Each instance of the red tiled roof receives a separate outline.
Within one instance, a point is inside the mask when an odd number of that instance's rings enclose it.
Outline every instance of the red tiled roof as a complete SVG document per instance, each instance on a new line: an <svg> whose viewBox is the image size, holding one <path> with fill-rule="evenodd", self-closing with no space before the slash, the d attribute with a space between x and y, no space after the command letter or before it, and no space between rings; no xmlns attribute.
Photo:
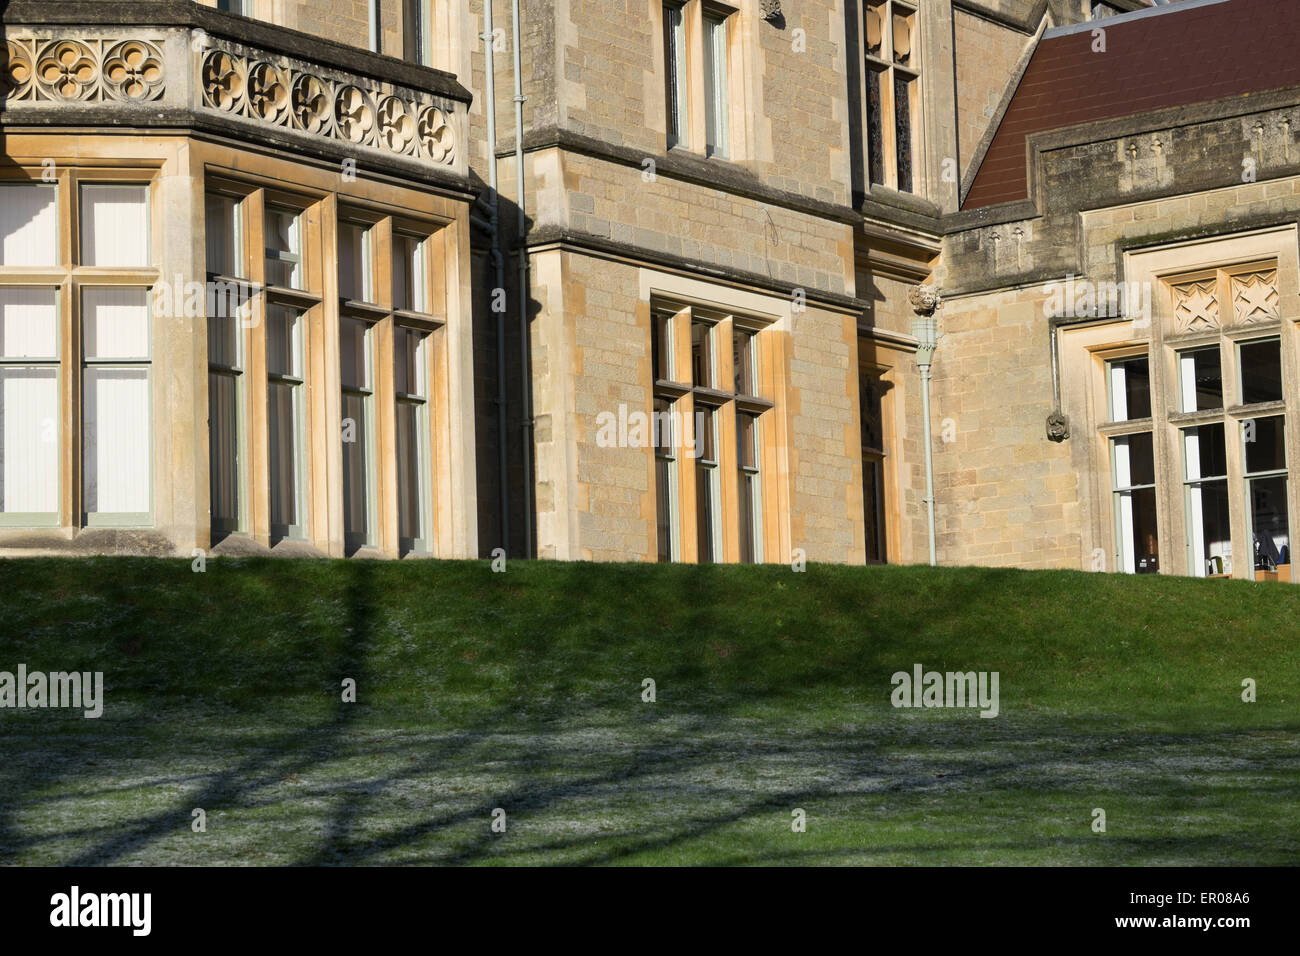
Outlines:
<svg viewBox="0 0 1300 956"><path fill-rule="evenodd" d="M986 154L962 208L968 209L1027 198L1025 145L1028 134L1094 121L1122 117L1254 92L1300 86L1300 3L1295 0L1229 0L1217 4L1164 7L1159 15L1100 21L1094 25L1105 28L1106 53L1092 53L1092 23L1076 32L1041 39Z"/></svg>

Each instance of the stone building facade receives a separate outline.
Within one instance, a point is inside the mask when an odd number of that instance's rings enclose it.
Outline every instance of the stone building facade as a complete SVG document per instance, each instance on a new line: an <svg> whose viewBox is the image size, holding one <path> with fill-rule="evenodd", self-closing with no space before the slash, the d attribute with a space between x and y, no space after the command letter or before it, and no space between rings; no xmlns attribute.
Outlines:
<svg viewBox="0 0 1300 956"><path fill-rule="evenodd" d="M1263 10L1263 0L730 0L524 0L484 7L482 0L242 0L105 3L13 0L3 12L6 88L0 111L3 336L4 422L0 552L219 551L399 557L505 555L587 560L924 562L932 505L939 562L1289 578L1290 461L1300 450L1294 402L1296 297L1293 78L1284 54L1251 71L1230 67L1207 44ZM921 284L941 294L929 426L936 493L929 503L913 290ZM237 311L184 303L193 284L235 291ZM1274 45L1292 36L1296 15L1269 13Z"/></svg>

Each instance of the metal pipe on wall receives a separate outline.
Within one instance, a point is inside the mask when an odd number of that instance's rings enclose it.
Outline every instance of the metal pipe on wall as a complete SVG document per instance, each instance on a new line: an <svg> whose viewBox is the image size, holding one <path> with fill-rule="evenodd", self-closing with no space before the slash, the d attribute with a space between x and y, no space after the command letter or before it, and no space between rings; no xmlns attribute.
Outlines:
<svg viewBox="0 0 1300 956"><path fill-rule="evenodd" d="M529 286L529 261L526 246L526 211L524 156L522 143L523 131L523 106L520 34L520 0L512 0L512 27L516 173L517 183L517 237L520 355L522 456L524 505L523 526L525 558L532 555L532 527L529 513L532 491L532 476L531 461L533 441L533 422L531 412L530 335L528 316Z"/></svg>
<svg viewBox="0 0 1300 956"><path fill-rule="evenodd" d="M485 62L485 86L489 189L488 223L491 239L491 255L495 272L495 289L489 299L496 314L498 434L500 492L501 548L508 553L509 545L509 494L507 446L508 437L507 416L505 320L504 304L498 309L498 296L495 290L502 290L500 296L504 296L504 261L500 249L496 139L496 124L493 39L493 19L492 0L484 0L484 31L480 36L484 42Z"/></svg>

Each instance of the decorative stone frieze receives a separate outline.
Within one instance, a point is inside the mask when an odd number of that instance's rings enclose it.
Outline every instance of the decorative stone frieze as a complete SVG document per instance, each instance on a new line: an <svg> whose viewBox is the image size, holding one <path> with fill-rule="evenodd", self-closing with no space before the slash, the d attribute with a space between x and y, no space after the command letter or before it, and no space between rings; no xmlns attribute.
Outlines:
<svg viewBox="0 0 1300 956"><path fill-rule="evenodd" d="M6 39L0 79L0 99L21 102L119 101L150 102L162 96L166 79L163 54L159 40L139 38L105 39L81 39L69 37L36 38L28 37Z"/></svg>
<svg viewBox="0 0 1300 956"><path fill-rule="evenodd" d="M456 138L447 113L435 105L422 103L417 96L392 93L358 82L346 82L293 65L281 65L218 47L204 51L200 73L203 105L217 110L281 127L450 165L454 160Z"/></svg>
<svg viewBox="0 0 1300 956"><path fill-rule="evenodd" d="M212 34L204 29L162 26L155 31L88 25L14 27L0 43L0 104L13 123L25 109L40 110L48 123L51 110L67 110L69 122L90 105L112 103L149 105L151 112L132 114L132 125L174 119L166 110L231 117L230 135L257 137L251 122L307 139L323 139L463 171L465 162L459 145L466 116L461 102L418 86L348 69L347 64L316 61Z"/></svg>

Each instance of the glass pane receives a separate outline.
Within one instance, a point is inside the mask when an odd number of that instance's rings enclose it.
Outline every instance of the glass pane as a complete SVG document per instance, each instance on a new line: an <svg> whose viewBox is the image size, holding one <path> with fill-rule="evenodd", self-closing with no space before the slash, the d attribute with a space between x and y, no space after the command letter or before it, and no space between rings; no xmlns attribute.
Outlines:
<svg viewBox="0 0 1300 956"><path fill-rule="evenodd" d="M91 366L85 369L83 407L84 510L88 513L144 513L150 510L150 470L149 381L147 369L108 368Z"/></svg>
<svg viewBox="0 0 1300 956"><path fill-rule="evenodd" d="M1185 412L1223 408L1223 389L1220 350L1216 347L1179 352L1179 366L1181 385L1181 410Z"/></svg>
<svg viewBox="0 0 1300 956"><path fill-rule="evenodd" d="M1223 422L1184 430L1185 479L1192 480L1223 477L1227 475L1226 456L1225 430Z"/></svg>
<svg viewBox="0 0 1300 956"><path fill-rule="evenodd" d="M864 513L866 557L867 562L882 562L884 558L883 533L883 491L880 481L881 462L874 460L863 460Z"/></svg>
<svg viewBox="0 0 1300 956"><path fill-rule="evenodd" d="M652 318L653 327L651 344L652 348L652 363L653 377L657 380L673 380L672 341L671 337L672 313L655 313Z"/></svg>
<svg viewBox="0 0 1300 956"><path fill-rule="evenodd" d="M1159 571L1158 537L1155 490L1150 488L1116 494L1117 514L1117 538L1119 546L1120 570L1126 573L1155 573Z"/></svg>
<svg viewBox="0 0 1300 956"><path fill-rule="evenodd" d="M745 395L756 395L754 359L754 348L755 334L746 330L735 330L733 337L733 353L734 387L735 393Z"/></svg>
<svg viewBox="0 0 1300 956"><path fill-rule="evenodd" d="M1275 570L1277 565L1290 565L1287 493L1287 476L1280 475L1271 478L1253 479L1248 482L1250 516L1255 570Z"/></svg>
<svg viewBox="0 0 1300 956"><path fill-rule="evenodd" d="M714 384L712 346L712 326L705 323L693 322L691 326L693 370L693 383L696 387L713 388Z"/></svg>
<svg viewBox="0 0 1300 956"><path fill-rule="evenodd" d="M208 318L208 345L209 355L208 360L210 364L233 368L240 367L239 332L240 328L239 323L232 317L220 315Z"/></svg>
<svg viewBox="0 0 1300 956"><path fill-rule="evenodd" d="M1277 339L1242 344L1239 349L1242 398L1242 404L1282 400L1282 385L1280 343Z"/></svg>
<svg viewBox="0 0 1300 956"><path fill-rule="evenodd" d="M208 377L209 387L210 501L211 517L214 527L223 530L235 530L238 522L238 504L239 466L237 376L210 372Z"/></svg>
<svg viewBox="0 0 1300 956"><path fill-rule="evenodd" d="M758 468L757 462L756 437L756 420L754 415L737 411L736 417L737 423L737 450L739 466L743 468Z"/></svg>
<svg viewBox="0 0 1300 956"><path fill-rule="evenodd" d="M342 408L344 420L351 423L350 436L345 432L343 446L343 480L345 533L357 539L357 544L369 539L368 505L367 501L369 472L367 451L368 447L367 397L346 392L342 397Z"/></svg>
<svg viewBox="0 0 1300 956"><path fill-rule="evenodd" d="M892 30L892 36L893 58L895 63L905 66L911 66L913 41L913 18L906 13L896 12L893 17Z"/></svg>
<svg viewBox="0 0 1300 956"><path fill-rule="evenodd" d="M1285 449L1284 420L1280 415L1243 421L1242 428L1246 454L1246 472L1250 474L1286 469Z"/></svg>
<svg viewBox="0 0 1300 956"><path fill-rule="evenodd" d="M299 289L303 288L301 262L300 217L296 211L275 207L267 207L265 215L266 281L268 285Z"/></svg>
<svg viewBox="0 0 1300 956"><path fill-rule="evenodd" d="M756 490L756 477L741 470L738 476L739 506L738 520L739 560L744 563L752 563L755 559L755 540L754 529L755 515L754 498Z"/></svg>
<svg viewBox="0 0 1300 956"><path fill-rule="evenodd" d="M362 225L351 223L341 223L339 227L339 291L342 299L373 302L371 287L371 231Z"/></svg>
<svg viewBox="0 0 1300 956"><path fill-rule="evenodd" d="M0 186L0 266L58 266L58 243L57 186L25 183Z"/></svg>
<svg viewBox="0 0 1300 956"><path fill-rule="evenodd" d="M304 523L299 513L298 450L299 446L298 433L299 422L298 405L301 386L271 380L268 384L268 431L270 487L270 522L273 534L280 536L287 535L291 527L299 527Z"/></svg>
<svg viewBox="0 0 1300 956"><path fill-rule="evenodd" d="M240 219L240 202L237 198L218 195L208 195L206 199L206 240L207 272L214 274L245 277L242 237Z"/></svg>
<svg viewBox="0 0 1300 956"><path fill-rule="evenodd" d="M394 236L393 271L393 303L395 309L427 313L427 279L425 245L423 240L409 236Z"/></svg>
<svg viewBox="0 0 1300 956"><path fill-rule="evenodd" d="M675 461L660 457L656 462L656 484L658 560L662 562L672 561L672 536L676 517L672 514L672 501L673 485L675 481L676 465Z"/></svg>
<svg viewBox="0 0 1300 956"><path fill-rule="evenodd" d="M84 354L87 359L147 359L150 353L149 330L149 312L146 289L137 287L83 287L81 291L83 312L83 342Z"/></svg>
<svg viewBox="0 0 1300 956"><path fill-rule="evenodd" d="M1109 362L1111 414L1113 421L1135 420L1151 417L1149 360L1146 356Z"/></svg>
<svg viewBox="0 0 1300 956"><path fill-rule="evenodd" d="M656 399L654 405L654 415L652 439L657 453L669 457L675 457L677 453L676 414L673 402L666 399Z"/></svg>
<svg viewBox="0 0 1300 956"><path fill-rule="evenodd" d="M0 371L0 511L8 513L54 513L58 511L59 407L57 369L53 367L2 367Z"/></svg>
<svg viewBox="0 0 1300 956"><path fill-rule="evenodd" d="M698 458L709 462L716 462L715 417L714 410L706 406L696 405L695 411L696 429L697 433L695 437Z"/></svg>
<svg viewBox="0 0 1300 956"><path fill-rule="evenodd" d="M394 333L395 391L400 394L422 397L426 396L424 352L423 342L426 334L412 329L396 327Z"/></svg>
<svg viewBox="0 0 1300 956"><path fill-rule="evenodd" d="M1149 432L1113 439L1112 446L1114 465L1115 490L1154 484L1154 462L1152 436Z"/></svg>
<svg viewBox="0 0 1300 956"><path fill-rule="evenodd" d="M717 498L714 479L716 474L716 467L698 464L696 482L697 534L699 561L708 562L719 560L715 548L715 528L716 522L714 511Z"/></svg>
<svg viewBox="0 0 1300 956"><path fill-rule="evenodd" d="M370 325L359 320L341 319L340 332L341 382L343 387L365 389L370 387L369 359Z"/></svg>
<svg viewBox="0 0 1300 956"><path fill-rule="evenodd" d="M1196 576L1227 575L1232 574L1232 555L1230 527L1228 487L1226 481L1220 480L1191 485L1188 489L1188 531L1191 554L1191 573Z"/></svg>
<svg viewBox="0 0 1300 956"><path fill-rule="evenodd" d="M726 20L705 16L704 68L706 91L705 117L706 123L706 152L710 155L728 156L728 91L726 35Z"/></svg>
<svg viewBox="0 0 1300 956"><path fill-rule="evenodd" d="M58 322L57 289L49 288L0 287L0 358L39 358L58 359Z"/></svg>
<svg viewBox="0 0 1300 956"><path fill-rule="evenodd" d="M910 92L912 87L912 80L896 72L894 82L894 103L895 137L897 160L897 190L910 193L913 189L913 153Z"/></svg>
<svg viewBox="0 0 1300 956"><path fill-rule="evenodd" d="M299 312L292 309L273 305L267 307L267 365L269 374L297 378L301 378L301 325Z"/></svg>
<svg viewBox="0 0 1300 956"><path fill-rule="evenodd" d="M883 109L881 83L881 72L873 69L868 69L866 74L867 100L868 154L869 180L871 184L884 184L883 136Z"/></svg>
<svg viewBox="0 0 1300 956"><path fill-rule="evenodd" d="M882 409L883 385L879 377L864 371L860 377L860 440L864 451L883 452L883 413Z"/></svg>
<svg viewBox="0 0 1300 956"><path fill-rule="evenodd" d="M681 7L666 4L664 11L666 78L666 106L668 145L684 145L687 141L686 75L685 36Z"/></svg>
<svg viewBox="0 0 1300 956"><path fill-rule="evenodd" d="M88 266L111 267L140 267L149 265L147 186L131 185L86 185L81 187L81 264Z"/></svg>
<svg viewBox="0 0 1300 956"><path fill-rule="evenodd" d="M405 547L410 548L416 540L426 538L423 510L424 441L422 436L423 406L399 401L396 408L399 530L399 536L407 542Z"/></svg>
<svg viewBox="0 0 1300 956"><path fill-rule="evenodd" d="M867 3L864 9L865 46L868 54L877 57L881 56L883 36L883 3Z"/></svg>

